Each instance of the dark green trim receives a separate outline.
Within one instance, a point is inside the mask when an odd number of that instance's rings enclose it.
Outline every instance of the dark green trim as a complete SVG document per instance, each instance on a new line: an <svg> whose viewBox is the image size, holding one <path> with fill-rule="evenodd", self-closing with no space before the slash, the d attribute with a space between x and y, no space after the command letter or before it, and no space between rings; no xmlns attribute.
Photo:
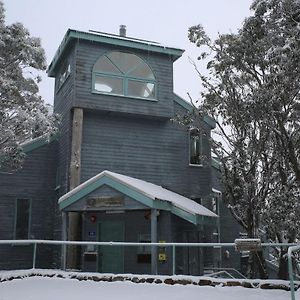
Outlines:
<svg viewBox="0 0 300 300"><path fill-rule="evenodd" d="M192 214L182 209L175 206L170 202L157 199L153 199L130 187L107 175L103 175L103 176L87 185L83 187L76 192L65 199L59 203L60 210L63 210L77 201L81 199L90 193L103 185L107 185L114 189L143 204L151 208L159 209L163 210L170 211L174 214L196 225L203 221L203 219L199 218L200 216ZM209 219L211 217L205 217Z"/></svg>
<svg viewBox="0 0 300 300"><path fill-rule="evenodd" d="M41 147L51 143L53 141L57 140L58 136L58 134L55 134L49 137L42 136L40 137L24 143L21 146L22 149L24 153L28 153Z"/></svg>
<svg viewBox="0 0 300 300"><path fill-rule="evenodd" d="M186 101L175 93L174 94L174 98L175 102L184 108L189 112L192 113L194 109L193 105ZM207 115L206 114L203 118L204 122L207 123L213 130L216 126L216 121L211 117Z"/></svg>
<svg viewBox="0 0 300 300"><path fill-rule="evenodd" d="M219 217L214 217L202 216L198 215L197 218L197 224L201 224L211 226L215 226L217 225L219 221Z"/></svg>
<svg viewBox="0 0 300 300"><path fill-rule="evenodd" d="M177 60L183 54L184 50L178 48L166 47L154 43L136 40L124 37L119 37L107 34L95 34L90 32L76 31L78 30L68 29L51 63L48 68L47 72L50 77L55 77L55 69L59 60L63 55L66 49L71 41L76 39L102 43L124 47L134 49L144 50L145 51L159 53L171 56L173 61Z"/></svg>
<svg viewBox="0 0 300 300"><path fill-rule="evenodd" d="M189 112L192 112L194 108L190 103L186 101L175 93L174 94L174 99L176 103L180 105L184 108Z"/></svg>

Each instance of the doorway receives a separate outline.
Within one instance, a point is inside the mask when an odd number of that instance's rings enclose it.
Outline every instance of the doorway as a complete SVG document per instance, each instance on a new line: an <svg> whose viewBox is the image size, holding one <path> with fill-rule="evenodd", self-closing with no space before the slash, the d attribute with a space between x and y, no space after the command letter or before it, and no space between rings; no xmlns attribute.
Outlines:
<svg viewBox="0 0 300 300"><path fill-rule="evenodd" d="M123 246L99 246L97 250L98 254L97 267L97 271L104 273L124 273L124 251ZM124 241L124 222L120 221L103 221L98 223L97 228L97 240L101 242L120 241Z"/></svg>

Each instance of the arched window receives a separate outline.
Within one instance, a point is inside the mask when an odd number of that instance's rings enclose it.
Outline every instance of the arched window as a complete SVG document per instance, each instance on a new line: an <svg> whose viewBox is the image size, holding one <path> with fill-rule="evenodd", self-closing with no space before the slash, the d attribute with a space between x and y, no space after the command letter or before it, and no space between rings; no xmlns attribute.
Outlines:
<svg viewBox="0 0 300 300"><path fill-rule="evenodd" d="M133 54L119 51L112 51L100 57L95 64L93 68L93 91L103 93L148 99L156 99L156 82L152 71L148 65L139 57Z"/></svg>

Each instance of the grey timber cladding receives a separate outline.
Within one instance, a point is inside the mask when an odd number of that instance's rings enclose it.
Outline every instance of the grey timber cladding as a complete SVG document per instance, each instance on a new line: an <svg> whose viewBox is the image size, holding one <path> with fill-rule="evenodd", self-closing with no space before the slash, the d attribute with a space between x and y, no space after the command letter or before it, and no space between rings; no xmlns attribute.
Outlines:
<svg viewBox="0 0 300 300"><path fill-rule="evenodd" d="M173 63L171 57L160 54L135 50L134 53L139 56L149 65L153 72L157 82L157 101L118 96L106 95L98 93L92 93L92 69L98 58L102 55L112 50L126 51L126 48L115 46L102 45L79 40L75 44L76 60L75 91L74 106L97 110L114 111L126 113L146 115L154 117L164 117L169 118L173 116ZM131 53L132 51L127 51Z"/></svg>
<svg viewBox="0 0 300 300"><path fill-rule="evenodd" d="M60 167L59 174L60 195L65 194L68 190L68 170L70 162L70 153L71 137L72 129L71 131L72 121L72 110L75 94L74 88L75 72L75 54L74 49L71 49L67 55L69 56L61 58L66 60L70 63L71 69L70 75L66 78L65 82L59 87L57 83L58 78L56 76L56 81L54 95L54 112L60 114L61 120L60 126L59 130L60 136L58 147L58 162ZM58 72L59 74L60 70L59 68Z"/></svg>
<svg viewBox="0 0 300 300"><path fill-rule="evenodd" d="M188 133L185 128L169 120L156 120L111 113L103 114L89 112L85 112L83 120L82 167L81 174L81 183L104 170L108 170L148 181L162 186L173 191L189 197L193 196L196 197L207 195L211 193L211 181L210 183L211 170L209 166L197 167L189 166L189 152ZM204 143L205 147L204 151L209 157L209 147L208 143Z"/></svg>
<svg viewBox="0 0 300 300"><path fill-rule="evenodd" d="M31 200L30 229L29 239L53 239L53 221L54 217L53 213L56 202L55 187L56 159L55 161L56 147L56 142L52 142L27 154L25 162L22 169L15 173L11 174L0 174L1 189L0 192L0 210L1 214L0 223L0 239L14 239L15 211L15 205L16 199L26 198ZM32 246L0 246L0 269L13 268L26 268L31 267L32 253ZM51 254L49 250L43 247L38 253L37 267L50 267L51 261Z"/></svg>

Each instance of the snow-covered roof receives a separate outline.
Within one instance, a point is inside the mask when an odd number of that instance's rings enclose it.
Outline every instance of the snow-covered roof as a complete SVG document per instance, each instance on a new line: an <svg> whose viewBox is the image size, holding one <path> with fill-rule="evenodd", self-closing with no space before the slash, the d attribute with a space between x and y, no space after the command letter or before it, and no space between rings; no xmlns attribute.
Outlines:
<svg viewBox="0 0 300 300"><path fill-rule="evenodd" d="M178 210L189 215L197 216L214 217L212 218L218 217L217 215L208 209L194 201L188 198L171 191L167 189L149 182L138 179L120 174L105 170L92 178L81 184L66 194L61 197L58 201L61 209L82 198L77 197L85 188L88 192L84 195L93 191L88 187L94 186L94 190L102 185L95 185L95 183L100 181L104 177L114 182L120 183L121 185L133 190L139 194L144 196L153 201L162 201L169 205L168 207L175 208L174 211ZM68 199L69 204L65 203ZM70 199L74 199L71 202Z"/></svg>
<svg viewBox="0 0 300 300"><path fill-rule="evenodd" d="M26 153L30 152L43 146L48 144L57 139L58 135L59 134L54 134L52 135L43 135L39 137L32 139L30 139L20 144L20 146L23 150Z"/></svg>

